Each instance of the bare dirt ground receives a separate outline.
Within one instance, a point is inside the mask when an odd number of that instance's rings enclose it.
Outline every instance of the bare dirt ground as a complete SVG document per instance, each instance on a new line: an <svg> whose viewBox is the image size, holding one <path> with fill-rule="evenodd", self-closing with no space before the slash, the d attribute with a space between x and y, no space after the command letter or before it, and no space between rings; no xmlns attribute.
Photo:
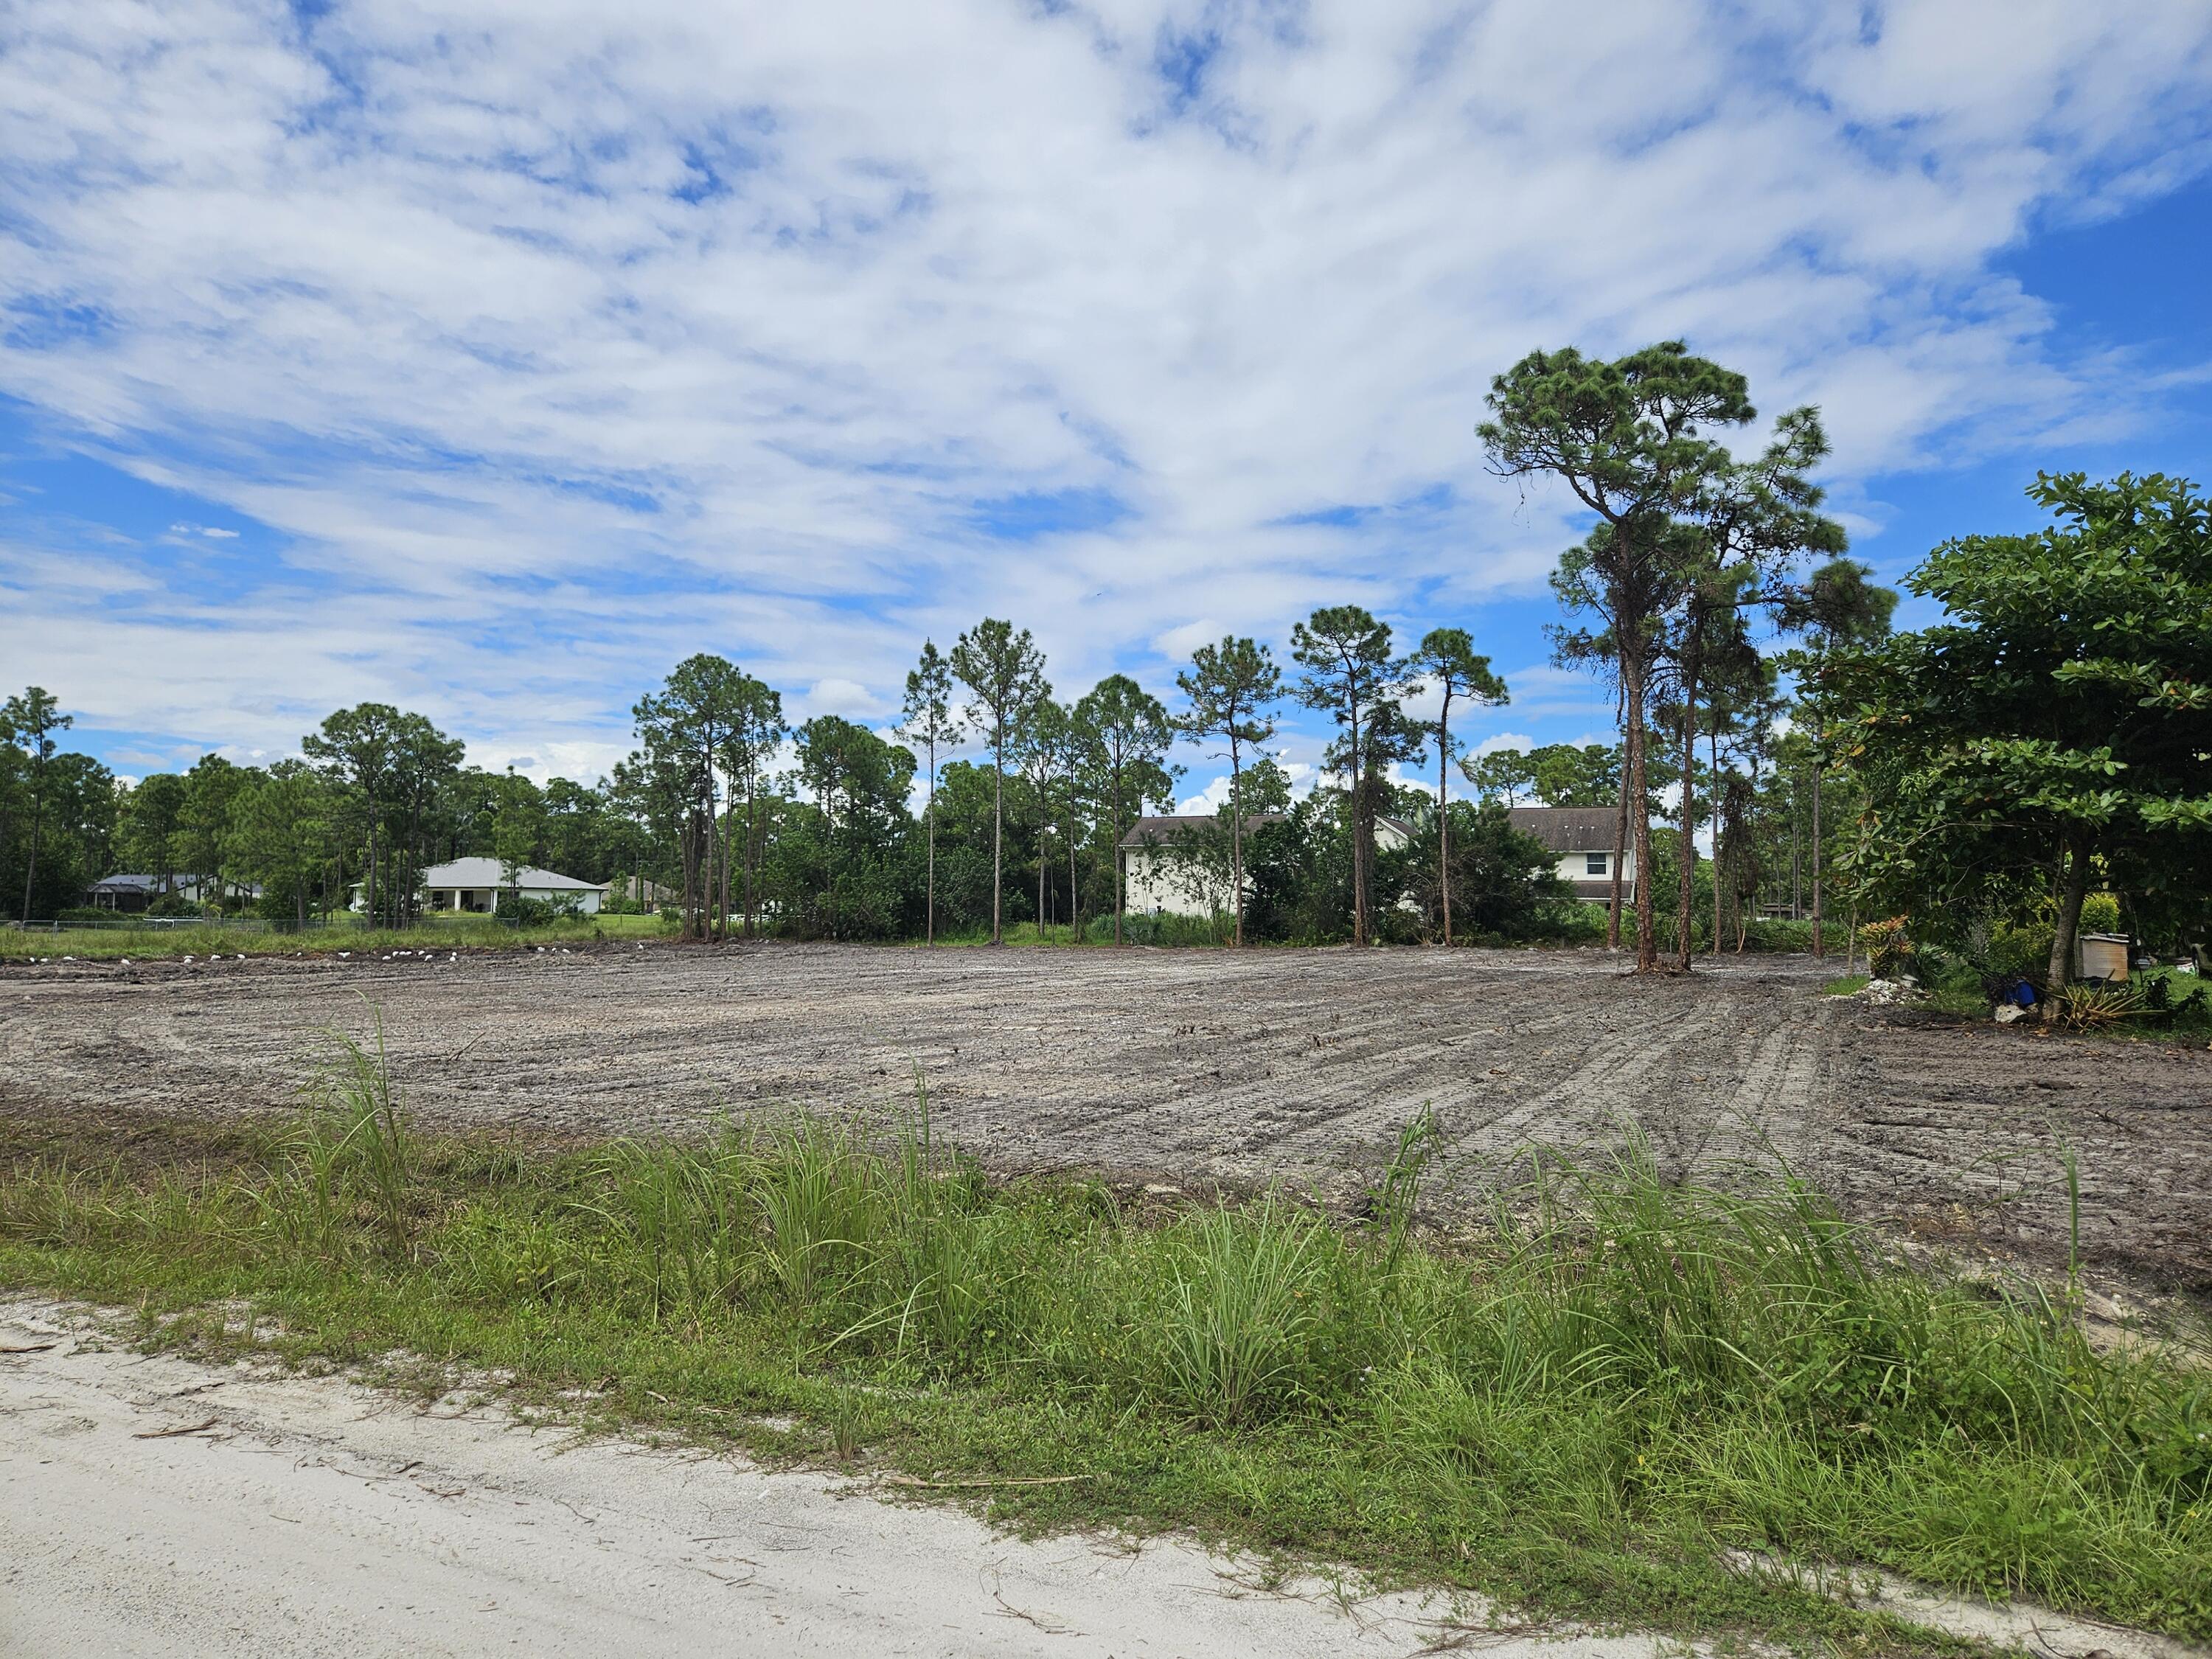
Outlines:
<svg viewBox="0 0 2212 1659"><path fill-rule="evenodd" d="M653 945L505 954L0 967L0 1115L70 1113L226 1115L291 1105L335 1028L366 1034L376 1011L411 1108L429 1121L574 1136L695 1132L723 1113L900 1106L921 1070L939 1131L1001 1169L1084 1167L1169 1182L1304 1182L1340 1200L1356 1194L1409 1113L1432 1103L1449 1141L1445 1202L1474 1203L1533 1145L1601 1150L1640 1137L1668 1177L1726 1180L1735 1167L1784 1158L1857 1217L1895 1221L1917 1235L2050 1262L2066 1245L2062 1148L2079 1158L2085 1258L2134 1283L2212 1290L2212 1054L2165 1045L2049 1038L1823 998L1834 963L1756 957L1684 979L1631 979L1603 952L999 951L765 945L717 951Z"/></svg>

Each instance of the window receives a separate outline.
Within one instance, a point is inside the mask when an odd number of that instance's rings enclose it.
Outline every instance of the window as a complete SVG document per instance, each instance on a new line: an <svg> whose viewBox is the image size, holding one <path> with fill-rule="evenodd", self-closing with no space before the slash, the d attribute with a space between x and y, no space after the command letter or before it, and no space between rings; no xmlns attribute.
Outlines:
<svg viewBox="0 0 2212 1659"><path fill-rule="evenodd" d="M1607 874L1608 870L1607 860L1609 855L1603 852L1593 852L1585 854L1585 863L1586 873L1592 876L1602 876Z"/></svg>

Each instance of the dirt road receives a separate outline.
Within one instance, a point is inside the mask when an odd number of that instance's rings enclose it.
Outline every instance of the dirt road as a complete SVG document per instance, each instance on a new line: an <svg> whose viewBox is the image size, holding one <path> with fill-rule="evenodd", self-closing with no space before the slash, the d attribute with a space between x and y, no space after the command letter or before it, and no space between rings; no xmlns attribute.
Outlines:
<svg viewBox="0 0 2212 1659"><path fill-rule="evenodd" d="M289 1104L333 1027L364 1033L376 1012L411 1106L436 1121L590 1134L690 1132L723 1112L900 1105L923 1075L940 1129L1003 1169L1083 1165L1173 1182L1294 1180L1352 1194L1408 1114L1432 1103L1449 1137L1451 1190L1471 1202L1531 1143L1589 1149L1640 1136L1668 1176L1723 1178L1738 1162L1785 1158L1856 1214L2048 1259L2066 1237L2059 1150L2072 1147L2083 1171L2082 1235L2093 1261L2164 1285L2212 1289L2212 1054L1936 1023L1822 997L1828 968L1802 959L1750 959L1684 980L1626 978L1602 952L936 951L769 945L718 951L660 947L494 955L13 966L0 970L0 1112L112 1109L213 1114Z"/></svg>
<svg viewBox="0 0 2212 1659"><path fill-rule="evenodd" d="M288 1659L311 1653L411 1659L698 1653L753 1656L1067 1656L1072 1659L1413 1656L1468 1641L1494 1659L1659 1659L1685 1646L1645 1635L1486 1630L1484 1608L1414 1593L1364 1596L1320 1572L1289 1579L1176 1539L1009 1539L958 1510L887 1504L869 1473L768 1472L737 1458L530 1425L464 1389L423 1405L337 1376L304 1377L249 1359L222 1366L131 1350L118 1315L16 1297L0 1305L0 1659L81 1654L124 1659ZM1993 1609L1885 1580L1875 1595L1885 1611L1960 1638L2069 1659L2191 1659L2187 1644L2021 1605Z"/></svg>
<svg viewBox="0 0 2212 1659"><path fill-rule="evenodd" d="M1319 1583L1261 1594L1253 1568L1170 1540L1134 1550L1073 1539L1030 1543L997 1536L965 1514L870 1501L868 1479L767 1472L738 1461L518 1429L506 1414L451 1396L426 1410L335 1379L135 1354L70 1310L16 1302L0 1312L0 1655L250 1658L342 1654L368 1659L499 1654L604 1656L624 1654L1068 1656L1407 1655L1426 1647L1448 1607L1406 1595L1338 1605ZM1656 1659L1651 1639L1588 1638L1541 1650L1549 1659Z"/></svg>

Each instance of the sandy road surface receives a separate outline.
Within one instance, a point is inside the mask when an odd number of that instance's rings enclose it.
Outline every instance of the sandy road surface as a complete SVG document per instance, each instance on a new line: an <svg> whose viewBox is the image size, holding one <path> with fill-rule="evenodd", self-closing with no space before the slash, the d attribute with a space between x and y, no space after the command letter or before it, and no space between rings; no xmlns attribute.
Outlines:
<svg viewBox="0 0 2212 1659"><path fill-rule="evenodd" d="M1400 1595L1340 1607L1318 1583L1297 1595L1261 1594L1230 1563L1171 1541L1135 1551L1069 1538L1037 1544L1002 1538L969 1516L854 1497L863 1484L817 1474L770 1474L735 1461L519 1429L495 1411L452 1400L423 1412L349 1383L131 1353L61 1310L0 1303L0 1347L54 1346L0 1359L0 1655L232 1659L505 1655L1014 1656L1403 1656L1429 1644L1445 1607ZM1652 1641L1589 1639L1543 1650L1561 1659L1652 1659Z"/></svg>
<svg viewBox="0 0 2212 1659"><path fill-rule="evenodd" d="M2162 1284L2212 1288L2212 1053L2035 1037L1993 1027L1935 1024L1821 997L1829 968L1802 959L1749 959L1685 980L1626 978L1603 952L938 951L770 945L716 951L657 947L537 954L0 968L0 1112L112 1108L209 1114L289 1103L330 1025L363 1031L374 1006L412 1106L440 1121L580 1133L684 1132L726 1110L900 1103L921 1068L943 1131L1003 1168L1085 1165L1168 1178L1291 1179L1353 1192L1409 1112L1432 1103L1449 1138L1452 1182L1471 1199L1529 1143L1599 1147L1640 1135L1668 1176L1723 1177L1737 1161L1784 1156L1858 1214L2046 1255L2064 1238L2057 1149L2071 1146L2083 1169L2083 1232L2093 1261Z"/></svg>
<svg viewBox="0 0 2212 1659"><path fill-rule="evenodd" d="M1322 1576L1267 1583L1255 1562L1212 1556L1184 1541L1004 1538L963 1512L879 1502L866 1478L764 1471L738 1459L521 1425L497 1408L456 1394L423 1407L337 1377L303 1378L243 1360L223 1367L134 1352L114 1336L120 1316L16 1297L0 1310L0 1659L457 1659L477 1656L944 1656L948 1659L1048 1654L1078 1659L1353 1659L1437 1652L1459 1637L1493 1659L1655 1659L1697 1650L1640 1634L1500 1635L1479 1629L1480 1610L1415 1594L1339 1597ZM2185 1644L2021 1606L1990 1608L1887 1581L1858 1592L1911 1622L2063 1659L2203 1659Z"/></svg>

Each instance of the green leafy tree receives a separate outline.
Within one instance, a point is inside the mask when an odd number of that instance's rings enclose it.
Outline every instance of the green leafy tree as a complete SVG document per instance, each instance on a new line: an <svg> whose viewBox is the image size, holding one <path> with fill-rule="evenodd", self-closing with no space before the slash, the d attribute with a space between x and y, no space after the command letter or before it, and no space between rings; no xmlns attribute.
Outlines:
<svg viewBox="0 0 2212 1659"><path fill-rule="evenodd" d="M1440 713L1434 729L1438 758L1437 866L1443 943L1452 944L1450 815L1449 808L1449 775L1457 746L1450 731L1451 708L1455 699L1480 707L1503 705L1510 700L1505 684L1491 668L1489 657L1474 653L1471 637L1464 629L1447 627L1432 629L1425 636L1410 660L1410 671L1437 688L1440 697Z"/></svg>
<svg viewBox="0 0 2212 1659"><path fill-rule="evenodd" d="M1743 679L1759 680L1758 653L1744 624L1747 607L1783 600L1782 580L1798 557L1809 554L1840 555L1847 542L1842 526L1819 511L1826 494L1808 476L1830 449L1816 409L1808 406L1782 415L1771 443L1753 459L1717 461L1698 476L1695 488L1679 507L1674 557L1676 590L1664 643L1675 678L1680 832L1677 900L1677 968L1685 972L1692 966L1697 803L1695 749L1700 696L1709 664Z"/></svg>
<svg viewBox="0 0 2212 1659"><path fill-rule="evenodd" d="M538 864L546 827L544 797L534 781L509 767L502 778L492 820L493 853L501 864L501 884L507 890L509 907L520 911L520 880L523 871Z"/></svg>
<svg viewBox="0 0 2212 1659"><path fill-rule="evenodd" d="M1391 629L1359 606L1346 605L1320 608L1292 629L1292 657L1304 672L1295 692L1303 705L1328 714L1344 732L1342 753L1352 856L1352 943L1368 944L1369 878L1374 865L1371 820L1363 803L1363 763L1374 746L1368 739L1378 705L1399 695L1404 684L1405 665L1391 653Z"/></svg>
<svg viewBox="0 0 2212 1659"><path fill-rule="evenodd" d="M1017 751L1034 801L1036 829L1036 917L1041 943L1048 914L1046 883L1054 803L1053 790L1069 714L1066 708L1053 698L1049 684L1039 680L1037 697L1022 713L1016 736Z"/></svg>
<svg viewBox="0 0 2212 1659"><path fill-rule="evenodd" d="M744 845L740 855L744 881L743 908L745 937L756 937L758 923L762 836L761 803L769 766L790 735L778 691L750 674L740 674L732 690L732 721L722 749L723 763L735 789L742 789L745 806Z"/></svg>
<svg viewBox="0 0 2212 1659"><path fill-rule="evenodd" d="M947 660L951 672L969 690L974 700L968 711L968 724L989 743L994 777L992 944L1003 944L1004 797L1011 743L1023 712L1037 702L1045 665L1027 629L1016 630L1006 621L988 617L958 638Z"/></svg>
<svg viewBox="0 0 2212 1659"><path fill-rule="evenodd" d="M49 797L49 773L58 746L53 734L73 725L73 716L60 714L57 698L34 684L0 706L0 732L23 753L30 810L21 912L23 923L30 921L38 860Z"/></svg>
<svg viewBox="0 0 2212 1659"><path fill-rule="evenodd" d="M747 708L750 677L735 665L717 655L702 652L684 659L667 678L662 696L664 706L673 713L682 732L698 752L696 776L702 790L704 896L707 934L725 941L729 938L733 883L734 815L728 810L731 774L729 747Z"/></svg>
<svg viewBox="0 0 2212 1659"><path fill-rule="evenodd" d="M732 901L734 814L726 811L729 781L744 760L732 750L755 715L758 683L719 655L700 652L683 660L668 675L660 691L641 699L633 710L635 728L647 754L688 792L679 836L684 880L684 927L686 937L727 939Z"/></svg>
<svg viewBox="0 0 2212 1659"><path fill-rule="evenodd" d="M1509 808L1495 799L1480 802L1455 801L1441 807L1424 806L1423 813L1448 811L1453 819L1450 836L1438 841L1451 850L1449 876L1422 861L1412 869L1411 895L1425 915L1440 921L1445 884L1457 896L1464 929L1482 937L1516 939L1532 938L1541 933L1557 912L1574 904L1571 888L1556 875L1557 856L1540 841L1512 828Z"/></svg>
<svg viewBox="0 0 2212 1659"><path fill-rule="evenodd" d="M1629 802L1637 854L1636 915L1638 971L1657 966L1646 767L1646 712L1664 613L1677 582L1680 543L1675 518L1708 479L1732 465L1726 447L1701 435L1711 426L1742 426L1755 417L1743 377L1690 354L1680 342L1664 342L1613 362L1584 358L1575 349L1532 353L1493 381L1488 401L1493 416L1478 428L1496 471L1509 477L1542 474L1558 477L1599 522L1585 542L1565 556L1554 586L1564 604L1595 613L1603 629L1580 642L1610 657L1620 676Z"/></svg>
<svg viewBox="0 0 2212 1659"><path fill-rule="evenodd" d="M222 907L227 839L231 829L233 807L240 793L261 781L257 769L240 768L220 755L210 754L194 764L185 775L183 802L172 842L172 863L193 876L198 902Z"/></svg>
<svg viewBox="0 0 2212 1659"><path fill-rule="evenodd" d="M1508 809L1522 804L1524 797L1533 798L1536 793L1535 769L1532 750L1499 749L1483 755L1463 754L1459 763L1463 776L1481 799L1498 799Z"/></svg>
<svg viewBox="0 0 2212 1659"><path fill-rule="evenodd" d="M272 908L289 900L297 925L306 927L310 897L337 859L337 839L331 783L305 762L282 761L246 783L232 798L226 844L226 864L240 880L259 885L264 890L263 915L280 914Z"/></svg>
<svg viewBox="0 0 2212 1659"><path fill-rule="evenodd" d="M1094 735L1098 748L1114 864L1115 939L1117 945L1124 942L1125 860L1121 847L1132 807L1139 813L1148 800L1165 805L1170 802L1174 775L1165 765L1175 736L1175 728L1163 704L1128 677L1116 674L1105 678L1076 704L1075 720L1079 727Z"/></svg>
<svg viewBox="0 0 2212 1659"><path fill-rule="evenodd" d="M1282 696L1281 672L1267 647L1248 638L1226 635L1219 644L1199 647L1189 669L1178 672L1177 684L1190 704L1188 711L1176 720L1177 728L1200 744L1217 738L1224 743L1231 769L1229 809L1231 854L1230 884L1234 915L1233 945L1243 945L1246 897L1243 853L1246 815L1243 797L1243 751L1273 737L1276 728L1272 712Z"/></svg>
<svg viewBox="0 0 2212 1659"><path fill-rule="evenodd" d="M913 752L841 717L824 715L798 727L796 781L811 799L777 804L769 885L777 896L780 929L803 936L853 939L888 937L910 925L909 854L913 822L908 805L917 766Z"/></svg>
<svg viewBox="0 0 2212 1659"><path fill-rule="evenodd" d="M1820 566L1807 580L1784 589L1780 612L1783 626L1802 635L1802 645L1784 660L1802 684L1817 689L1824 684L1829 661L1836 650L1874 645L1889 634L1898 593L1870 582L1871 567L1840 556ZM1815 696L1805 706L1812 719L1812 752L1808 758L1813 955L1825 957L1825 856L1824 793L1826 771L1822 721L1826 701Z"/></svg>
<svg viewBox="0 0 2212 1659"><path fill-rule="evenodd" d="M934 945L936 911L936 798L939 750L951 746L957 732L951 713L952 675L948 664L932 641L926 641L916 668L907 675L899 734L923 747L927 778L925 944Z"/></svg>
<svg viewBox="0 0 2212 1659"><path fill-rule="evenodd" d="M395 921L403 927L414 921L419 915L420 872L423 863L423 840L431 810L459 771L465 744L442 732L424 715L404 712L392 723L392 806L393 820L388 838L397 854L394 888Z"/></svg>
<svg viewBox="0 0 2212 1659"><path fill-rule="evenodd" d="M162 773L143 776L122 800L117 833L118 852L129 868L149 874L165 896L173 890L176 867L173 850L185 804L185 782L179 775Z"/></svg>
<svg viewBox="0 0 2212 1659"><path fill-rule="evenodd" d="M318 731L302 737L302 750L341 791L366 842L363 902L365 913L373 919L380 914L382 892L380 836L393 785L399 711L390 705L366 702L327 716Z"/></svg>
<svg viewBox="0 0 2212 1659"><path fill-rule="evenodd" d="M1529 753L1534 790L1538 799L1546 805L1592 807L1614 805L1620 797L1623 775L1623 746L1617 744L1578 745L1559 744L1540 746Z"/></svg>
<svg viewBox="0 0 2212 1659"><path fill-rule="evenodd" d="M2029 535L1972 536L1944 544L1906 581L1910 590L1943 605L1942 623L1832 656L1823 684L1832 748L1843 750L1868 792L1863 834L1847 866L1855 886L1884 909L1914 910L1924 928L1952 927L1971 902L2022 868L2041 868L2057 903L2047 978L2055 986L2068 977L2082 905L2094 872L2179 922L2203 926L2212 837L2212 506L2186 481L2155 475L2093 483L2078 473L2040 476L2029 494L2057 522Z"/></svg>

